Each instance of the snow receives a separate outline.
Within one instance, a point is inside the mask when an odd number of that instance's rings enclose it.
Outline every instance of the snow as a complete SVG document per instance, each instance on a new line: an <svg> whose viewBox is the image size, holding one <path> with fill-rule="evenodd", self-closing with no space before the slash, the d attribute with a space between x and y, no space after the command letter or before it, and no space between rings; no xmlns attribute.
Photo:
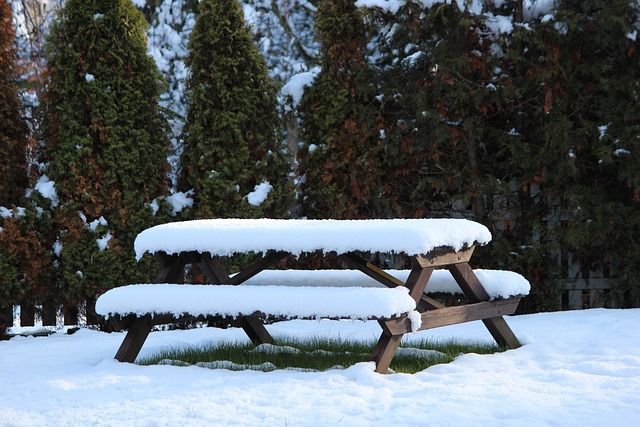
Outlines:
<svg viewBox="0 0 640 427"><path fill-rule="evenodd" d="M119 314L126 315L130 314L143 315L149 313L159 314L168 313L174 314L211 315L221 314L233 316L263 312L269 315L282 316L289 318L308 317L318 318L325 317L338 317L356 319L366 319L374 317L388 318L405 314L415 309L416 305L407 288L371 288L349 287L332 288L320 287L248 286L214 285L145 284L120 287L113 289L100 296L96 304L96 311L101 315Z"/></svg>
<svg viewBox="0 0 640 427"><path fill-rule="evenodd" d="M359 271L355 270L265 270L243 283L247 286L270 286L275 284L279 286L330 287L350 286L367 287L383 287L383 285ZM530 290L530 284L522 275L510 271L475 269L474 272L492 299L503 298L520 295L527 295ZM435 270L430 277L426 290L430 293L462 294L461 290L450 273L446 270ZM388 274L406 283L410 270L385 270Z"/></svg>
<svg viewBox="0 0 640 427"><path fill-rule="evenodd" d="M110 232L107 232L103 237L96 239L97 244L99 249L101 252L108 248L108 242L111 240L112 236Z"/></svg>
<svg viewBox="0 0 640 427"><path fill-rule="evenodd" d="M269 192L274 188L268 181L264 181L254 187L254 191L250 193L246 196L248 203L254 206L259 206L267 199Z"/></svg>
<svg viewBox="0 0 640 427"><path fill-rule="evenodd" d="M186 208L193 206L192 191L186 192L175 192L167 197L167 202L171 203L172 209L172 215L174 216Z"/></svg>
<svg viewBox="0 0 640 427"><path fill-rule="evenodd" d="M311 86L320 71L320 67L315 67L310 71L297 74L291 77L289 81L282 87L281 94L285 97L291 97L292 105L294 108L298 107L304 93L304 89Z"/></svg>
<svg viewBox="0 0 640 427"><path fill-rule="evenodd" d="M446 246L458 250L475 243L486 244L491 240L491 234L485 226L468 220L460 219L406 219L384 220L290 220L268 219L208 219L162 224L143 231L137 237L134 245L137 258L141 258L145 252L153 253L163 251L169 254L192 251L222 256L246 252L266 252L270 250L284 251L297 255L318 250L340 254L353 251L390 252L403 252L409 255L425 254L435 248Z"/></svg>
<svg viewBox="0 0 640 427"><path fill-rule="evenodd" d="M113 289L100 296L96 304L97 313L107 316L113 314L130 314L143 315L149 313L178 315L188 313L196 316L221 314L235 316L260 311L271 315L291 318L302 317L339 317L361 319L402 315L415 309L415 302L408 294L407 289L402 287L388 289L359 271L353 270L265 270L238 286L216 285L145 284L125 286ZM530 283L519 274L509 271L473 270L492 299L529 294ZM427 290L432 293L461 293L460 288L447 270L435 270L428 283ZM405 282L410 270L389 270L388 273Z"/></svg>
<svg viewBox="0 0 640 427"><path fill-rule="evenodd" d="M39 192L43 197L50 200L53 207L56 207L59 203L57 193L55 189L55 183L52 181L50 181L47 175L42 175L39 179L35 186L35 190Z"/></svg>
<svg viewBox="0 0 640 427"><path fill-rule="evenodd" d="M324 372L302 372L288 369L264 372L172 366L142 366L117 362L112 359L124 336L82 329L71 336L60 332L45 338L19 337L0 342L0 425L11 427L42 425L53 426L91 426L128 425L141 426L264 425L321 426L337 425L358 426L388 425L401 426L431 425L547 426L635 426L640 416L640 309L620 310L600 309L507 317L507 322L525 345L518 349L491 355L464 354L451 363L434 366L415 374L375 374L373 363L360 363L343 370L337 369ZM311 339L337 337L345 339L374 341L381 331L377 321L292 320L267 326L275 339L286 336ZM145 357L163 348L226 341L249 342L242 329L203 328L184 331L152 332L141 352ZM403 346L426 339L434 341L493 342L481 321L404 335Z"/></svg>

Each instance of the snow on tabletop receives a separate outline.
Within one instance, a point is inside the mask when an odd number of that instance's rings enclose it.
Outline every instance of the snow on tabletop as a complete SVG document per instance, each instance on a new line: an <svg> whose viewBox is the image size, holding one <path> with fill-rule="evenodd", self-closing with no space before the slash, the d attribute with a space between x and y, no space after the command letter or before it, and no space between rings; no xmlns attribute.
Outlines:
<svg viewBox="0 0 640 427"><path fill-rule="evenodd" d="M293 220L271 219L206 219L162 224L143 231L135 239L135 252L139 260L145 252L153 253L163 251L169 254L192 251L221 256L250 252L263 253L270 250L286 251L295 255L319 250L341 254L353 251L392 252L413 255L424 254L438 247L451 247L458 250L476 243L485 244L491 240L491 234L484 225L464 219L401 219L353 220Z"/></svg>
<svg viewBox="0 0 640 427"><path fill-rule="evenodd" d="M292 318L299 317L334 317L360 319L375 317L388 317L405 314L414 310L416 306L415 301L410 297L406 288L402 287L392 289L347 287L342 288L265 286L261 287L218 285L139 284L112 289L101 296L96 303L96 312L103 315L118 314L125 315L130 314L143 315L149 313L161 314L170 313L177 315L188 313L194 315L213 315L218 314L235 316L260 311L270 315Z"/></svg>
<svg viewBox="0 0 640 427"><path fill-rule="evenodd" d="M383 285L358 270L265 270L246 281L240 286L304 286L327 287L376 287L385 288ZM501 298L508 298L513 296L528 295L530 291L530 283L521 275L512 271L475 269L474 272L492 299ZM430 278L426 288L427 293L461 294L462 292L455 280L448 270L435 270ZM400 280L406 282L411 270L386 270L387 273Z"/></svg>

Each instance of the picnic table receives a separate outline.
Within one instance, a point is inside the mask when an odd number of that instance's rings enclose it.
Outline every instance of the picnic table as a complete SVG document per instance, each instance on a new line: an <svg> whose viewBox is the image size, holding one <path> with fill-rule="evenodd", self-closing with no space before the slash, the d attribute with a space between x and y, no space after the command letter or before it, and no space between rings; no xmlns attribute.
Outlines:
<svg viewBox="0 0 640 427"><path fill-rule="evenodd" d="M528 289L493 299L468 264L476 246L486 244L492 239L489 230L481 224L462 219L318 220L238 219L209 219L162 224L141 232L134 243L138 260L146 253L153 254L161 267L155 282L168 285L135 285L111 290L99 298L96 307L98 312L124 322L129 330L115 357L119 361L133 362L154 325L220 314L238 316L243 329L254 343L273 343L272 339L262 320L270 314L283 314L276 307L285 303L289 296L294 302L306 298L313 300L313 310L291 307L286 312L288 317L372 318L379 321L382 331L371 357L377 372L386 372L404 334L459 323L481 320L499 345L517 349L520 343L502 316L514 313L522 296ZM359 271L383 286L379 289L351 288L346 291L337 288L316 290L314 295L309 288L287 288L280 286L239 286L291 254L294 260L304 253L334 254L350 268ZM424 293L436 269L447 269L470 303L464 305L447 307ZM387 253L404 254L410 258L412 267L405 279L401 279L362 257L362 253ZM220 258L240 253L255 253L261 255L257 261L230 276ZM175 285L187 264L197 264L210 285ZM181 307L179 301L190 301ZM275 297L267 304L270 295Z"/></svg>

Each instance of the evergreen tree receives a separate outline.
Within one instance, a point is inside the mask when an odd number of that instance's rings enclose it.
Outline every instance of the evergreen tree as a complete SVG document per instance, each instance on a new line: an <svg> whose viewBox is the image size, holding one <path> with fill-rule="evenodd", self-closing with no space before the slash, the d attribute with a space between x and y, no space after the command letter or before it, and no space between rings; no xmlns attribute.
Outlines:
<svg viewBox="0 0 640 427"><path fill-rule="evenodd" d="M55 185L57 200L52 206L58 236L56 256L59 267L58 284L67 300L72 302L94 297L104 290L134 281L150 279L149 265L136 263L133 251L133 241L138 233L158 221L151 207L153 201L167 192L168 127L158 103L164 85L152 58L146 52L146 20L130 0L69 0L59 12L47 41L47 57L49 76L46 97L43 103L46 114L45 129L47 176Z"/></svg>
<svg viewBox="0 0 640 427"><path fill-rule="evenodd" d="M197 218L236 217L284 217L288 215L291 196L285 147L281 141L280 122L277 112L277 88L268 75L264 60L253 43L251 31L244 21L242 9L238 0L202 0L195 26L191 34L187 64L190 70L187 87L189 101L185 126L184 145L178 186L182 191L194 191L193 216Z"/></svg>
<svg viewBox="0 0 640 427"><path fill-rule="evenodd" d="M548 296L543 277L553 264L545 255L550 249L540 241L543 213L532 185L528 156L532 152L523 143L526 133L520 124L527 121L518 108L523 102L520 89L513 79L511 63L503 51L513 47L509 32L500 36L492 31L487 16L454 4L437 4L426 10L416 3L408 2L395 16L376 13L376 19L382 22L381 33L375 36L382 42L379 55L384 77L385 151L394 208L404 216L467 217L483 223L492 230L493 244L476 252L474 259L479 265L511 269L521 272L529 278L534 288L532 296L546 295L546 301L559 300L557 293ZM491 9L497 15L515 11Z"/></svg>
<svg viewBox="0 0 640 427"><path fill-rule="evenodd" d="M301 177L301 215L311 218L372 218L389 216L381 183L381 177L385 172L381 163L379 121L375 96L377 90L372 81L373 75L366 61L367 36L362 15L351 0L325 0L319 4L316 26L320 43L321 69L312 86L305 91L300 107L301 123L301 138L305 143L299 153L299 173Z"/></svg>
<svg viewBox="0 0 640 427"><path fill-rule="evenodd" d="M13 28L11 7L6 0L0 0L0 151L2 155L0 159L0 206L10 206L17 203L27 186L26 165L25 157L28 131L22 118L20 101L18 95L16 68L16 55L13 45L15 37L15 29Z"/></svg>
<svg viewBox="0 0 640 427"><path fill-rule="evenodd" d="M21 273L18 266L18 260L10 247L12 237L6 229L8 220L7 208L17 204L27 185L25 152L26 150L27 130L21 115L21 109L17 91L15 65L16 67L16 56L13 46L15 35L15 30L12 23L12 15L11 8L6 0L0 0L0 150L1 154L0 159L0 340L4 336L5 328L12 323L11 310L12 303L16 300L21 289Z"/></svg>
<svg viewBox="0 0 640 427"><path fill-rule="evenodd" d="M518 29L516 36L523 51L513 53L513 58L528 72L520 76L522 115L528 119L522 125L526 149L514 150L515 161L526 161L529 167L524 179L539 185L539 199L552 226L550 237L561 249L559 254L570 254L570 258L562 259L561 265L567 274L568 263L577 264L582 280L609 272L618 278L617 295L626 306L638 301L640 272L634 260L639 255L638 232L640 225L637 220L640 207L637 176L639 161L637 149L640 126L640 108L638 104L640 73L637 32L639 28L640 6L623 0L606 2L602 0L577 1L565 0L558 3L552 20L539 24L535 32Z"/></svg>

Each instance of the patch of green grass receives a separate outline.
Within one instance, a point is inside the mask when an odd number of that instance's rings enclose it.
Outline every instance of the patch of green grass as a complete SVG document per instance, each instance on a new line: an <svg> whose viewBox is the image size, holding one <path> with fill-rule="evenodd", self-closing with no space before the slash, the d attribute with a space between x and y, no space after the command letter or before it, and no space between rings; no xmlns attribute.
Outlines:
<svg viewBox="0 0 640 427"><path fill-rule="evenodd" d="M257 347L250 343L220 342L187 347L176 347L163 350L138 362L142 365L167 364L185 366L194 365L216 369L244 370L249 369L265 371L280 369L296 369L306 371L323 371L351 366L357 363L368 361L375 345L374 341L367 342L336 339L323 339L301 340L286 338L277 340L275 345L264 344ZM394 372L413 373L421 371L430 366L450 362L460 355L466 353L489 354L504 351L504 349L492 344L470 344L451 342L437 343L426 341L401 345L390 366Z"/></svg>

